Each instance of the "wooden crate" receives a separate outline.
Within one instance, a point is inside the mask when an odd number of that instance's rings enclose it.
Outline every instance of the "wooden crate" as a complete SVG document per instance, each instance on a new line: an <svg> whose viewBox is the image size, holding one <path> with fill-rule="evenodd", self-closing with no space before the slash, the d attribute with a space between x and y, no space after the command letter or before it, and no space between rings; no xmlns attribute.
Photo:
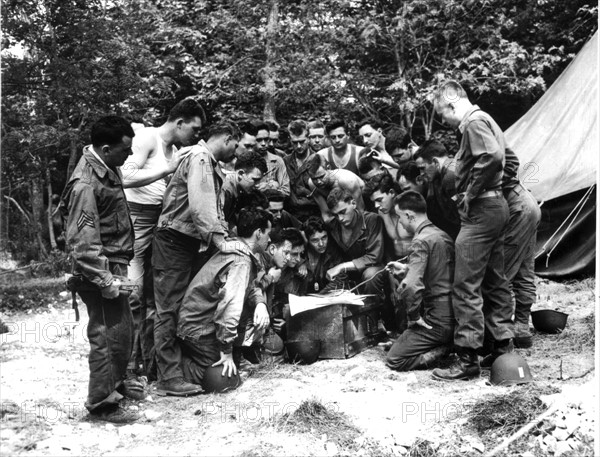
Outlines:
<svg viewBox="0 0 600 457"><path fill-rule="evenodd" d="M321 340L321 349L319 359L340 359L352 357L367 347L376 345L386 333L378 329L378 323L380 315L381 305L375 297L366 297L364 306L349 305L345 304L333 305L301 313L289 318L287 322L287 337L289 341L316 340Z"/></svg>

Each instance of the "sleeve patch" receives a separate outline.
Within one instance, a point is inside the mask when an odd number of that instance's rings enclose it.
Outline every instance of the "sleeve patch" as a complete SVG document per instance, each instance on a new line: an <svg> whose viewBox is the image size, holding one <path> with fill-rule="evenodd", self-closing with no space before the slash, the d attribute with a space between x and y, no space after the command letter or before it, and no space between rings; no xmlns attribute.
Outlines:
<svg viewBox="0 0 600 457"><path fill-rule="evenodd" d="M80 231L86 226L93 228L95 227L94 222L94 220L92 216L84 210L82 210L81 214L78 219L77 222L77 226L79 231Z"/></svg>

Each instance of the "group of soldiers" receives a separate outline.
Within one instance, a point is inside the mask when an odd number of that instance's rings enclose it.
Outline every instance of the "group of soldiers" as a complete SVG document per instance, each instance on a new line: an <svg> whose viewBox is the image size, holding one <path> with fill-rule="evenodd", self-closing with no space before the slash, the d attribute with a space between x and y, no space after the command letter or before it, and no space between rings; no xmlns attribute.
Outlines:
<svg viewBox="0 0 600 457"><path fill-rule="evenodd" d="M443 123L457 130L460 147L452 157L441 142L429 140L417 147L401 127L384 132L377 120L365 119L357 126L361 147L351 143L347 124L336 118L329 122L294 120L286 128L290 142L280 150L280 129L275 123L255 120L238 124L224 120L209 126L205 141L198 138L206 123L206 115L197 101L188 97L173 107L163 126L135 128L122 117L106 116L92 125L91 140L64 191L61 202L67 218L66 238L73 258L74 272L87 285L77 291L89 310L90 380L86 405L91 415L104 421L127 422L137 419L135 412L118 407L124 396L142 400L147 393L141 377L153 380L158 395L186 396L201 393L206 373L217 366L223 377L237 376L240 366L260 362L266 340L286 339L287 295L323 294L361 284L360 292L377 296L381 304L381 323L390 335L386 364L394 370L428 369L454 351L457 356L448 368L434 368L431 376L443 380L466 380L477 376L500 355L532 344L528 317L536 295L533 267L535 236L541 213L536 201L518 180L518 159L504 141L502 131L490 116L471 103L461 85L450 80L439 87L434 96L434 108ZM137 285L130 297L121 292L124 280Z"/></svg>

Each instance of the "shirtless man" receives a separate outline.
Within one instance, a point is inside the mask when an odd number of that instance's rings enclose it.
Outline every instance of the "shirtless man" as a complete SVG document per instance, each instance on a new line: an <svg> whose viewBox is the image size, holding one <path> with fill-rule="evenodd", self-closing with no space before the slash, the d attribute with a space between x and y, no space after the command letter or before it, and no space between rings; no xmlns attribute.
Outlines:
<svg viewBox="0 0 600 457"><path fill-rule="evenodd" d="M344 169L352 172L358 175L358 161L360 157L360 152L362 148L353 144L349 143L349 138L346 124L341 119L336 119L329 122L326 126L326 132L331 143L331 146L318 152L329 164L329 169Z"/></svg>
<svg viewBox="0 0 600 457"><path fill-rule="evenodd" d="M322 217L325 222L331 221L333 217L326 202L330 192L335 186L350 193L356 203L357 209L364 210L364 202L362 196L362 191L364 187L364 182L355 174L347 170L342 169L330 170L326 169L325 159L319 154L316 154L311 157L308 172L310 178L308 184L314 199L321 211Z"/></svg>
<svg viewBox="0 0 600 457"><path fill-rule="evenodd" d="M154 340L153 335L155 308L152 277L150 265L151 249L155 229L161 210L168 177L174 172L183 157L177 151L178 147L191 145L197 142L200 130L207 117L202 108L193 98L186 98L175 105L171 110L166 122L159 127L149 127L138 129L132 143L133 154L127 159L122 167L123 183L135 234L134 255L129 267L129 277L141 286L131 295L129 300L134 320L134 347L128 370L129 380L134 379L134 372L153 378L152 365Z"/></svg>

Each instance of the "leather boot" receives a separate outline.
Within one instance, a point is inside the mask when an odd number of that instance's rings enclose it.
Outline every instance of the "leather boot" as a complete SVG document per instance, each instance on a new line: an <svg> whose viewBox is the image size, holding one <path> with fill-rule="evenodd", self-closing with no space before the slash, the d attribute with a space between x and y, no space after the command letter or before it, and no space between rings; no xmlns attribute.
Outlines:
<svg viewBox="0 0 600 457"><path fill-rule="evenodd" d="M449 381L464 380L468 380L479 376L480 372L478 357L476 350L468 348L458 348L457 350L458 360L447 369L442 369L438 368L432 371L432 377L435 379Z"/></svg>
<svg viewBox="0 0 600 457"><path fill-rule="evenodd" d="M529 329L529 321L532 304L527 304L517 303L515 310L515 331L514 346L518 348L530 348L532 345L532 335Z"/></svg>
<svg viewBox="0 0 600 457"><path fill-rule="evenodd" d="M446 346L439 346L421 355L421 367L429 368L439 360L447 356L450 352L450 347Z"/></svg>
<svg viewBox="0 0 600 457"><path fill-rule="evenodd" d="M500 340L494 342L493 352L487 356L482 359L480 363L481 368L490 368L496 359L501 355L507 353L514 352L514 347L513 340L508 339L506 340Z"/></svg>

